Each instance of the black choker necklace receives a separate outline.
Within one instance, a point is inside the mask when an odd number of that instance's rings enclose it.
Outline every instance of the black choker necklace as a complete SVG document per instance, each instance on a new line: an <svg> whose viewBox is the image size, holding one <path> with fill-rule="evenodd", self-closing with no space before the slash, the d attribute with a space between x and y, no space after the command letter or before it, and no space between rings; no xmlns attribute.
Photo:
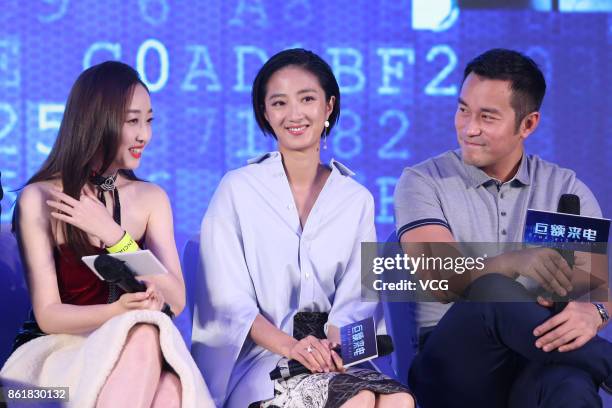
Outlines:
<svg viewBox="0 0 612 408"><path fill-rule="evenodd" d="M99 200L106 206L106 202L104 194L107 191L112 193L114 199L113 214L113 218L117 224L121 225L121 209L119 196L117 188L115 184L117 177L117 172L113 175L106 177L95 172L94 172L90 178L90 182L96 186L98 191L97 195Z"/></svg>
<svg viewBox="0 0 612 408"><path fill-rule="evenodd" d="M94 172L90 180L90 181L100 189L104 191L113 191L116 189L115 182L117 178L117 174L111 175L106 177L101 175Z"/></svg>
<svg viewBox="0 0 612 408"><path fill-rule="evenodd" d="M97 197L106 207L106 202L104 194L107 191L113 195L114 202L113 209L113 220L119 225L121 225L121 208L118 190L115 183L117 178L117 172L113 175L105 177L95 172L93 172L89 180L97 187ZM109 291L108 296L107 303L113 303L120 297L121 293L118 288L118 286L114 283L107 282Z"/></svg>

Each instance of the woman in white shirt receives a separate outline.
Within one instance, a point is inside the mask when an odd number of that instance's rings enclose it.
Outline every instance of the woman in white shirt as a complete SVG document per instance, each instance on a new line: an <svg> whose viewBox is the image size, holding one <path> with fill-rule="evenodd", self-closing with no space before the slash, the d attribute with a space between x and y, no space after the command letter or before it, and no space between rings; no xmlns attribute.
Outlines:
<svg viewBox="0 0 612 408"><path fill-rule="evenodd" d="M279 151L266 154L250 161L249 165L227 173L219 185L202 223L201 238L202 271L197 280L192 352L207 381L216 404L229 407L243 407L248 404L258 407L414 407L413 399L402 384L371 370L343 368L342 359L331 347L340 343L339 327L374 315L378 303L361 302L360 245L362 241L376 241L373 198L367 190L351 178L352 172L333 159L328 167L320 163L320 144L326 149L327 137L338 118L340 110L339 87L328 64L311 52L300 48L277 53L261 68L254 82L252 98L255 116L261 130L277 139ZM273 382L268 375L283 357L299 361L313 373Z"/></svg>

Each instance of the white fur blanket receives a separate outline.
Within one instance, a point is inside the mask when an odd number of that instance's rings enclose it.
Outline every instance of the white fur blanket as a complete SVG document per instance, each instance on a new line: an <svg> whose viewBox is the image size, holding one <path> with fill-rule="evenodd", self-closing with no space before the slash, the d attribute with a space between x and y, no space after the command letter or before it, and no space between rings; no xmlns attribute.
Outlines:
<svg viewBox="0 0 612 408"><path fill-rule="evenodd" d="M95 407L97 397L120 355L130 328L139 323L149 323L158 326L160 334L160 344L164 358L179 376L182 384L182 408L215 407L199 370L192 358L180 334L170 319L161 312L139 310L128 312L113 318L96 330L86 335L69 335L65 334L49 335L34 339L18 348L9 358L0 372L0 379L6 389L15 384L51 387L69 387L69 401L68 406L82 408Z"/></svg>

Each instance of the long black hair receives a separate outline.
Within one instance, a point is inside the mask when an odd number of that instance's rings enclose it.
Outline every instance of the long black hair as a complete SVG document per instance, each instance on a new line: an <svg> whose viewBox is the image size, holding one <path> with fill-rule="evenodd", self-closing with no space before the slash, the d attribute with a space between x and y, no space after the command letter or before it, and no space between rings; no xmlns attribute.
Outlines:
<svg viewBox="0 0 612 408"><path fill-rule="evenodd" d="M128 65L117 61L108 61L88 68L79 75L70 92L57 137L49 155L38 171L24 185L61 178L64 193L78 200L83 188L90 178L94 171L102 174L107 170L116 157L121 141L121 132L126 114L126 110L135 88L139 84L148 90L136 71ZM85 232L69 224L65 224L64 230L67 244L79 255L86 254L90 245ZM131 180L139 180L131 170L119 170L121 175ZM18 218L16 209L13 221L13 228L15 231Z"/></svg>

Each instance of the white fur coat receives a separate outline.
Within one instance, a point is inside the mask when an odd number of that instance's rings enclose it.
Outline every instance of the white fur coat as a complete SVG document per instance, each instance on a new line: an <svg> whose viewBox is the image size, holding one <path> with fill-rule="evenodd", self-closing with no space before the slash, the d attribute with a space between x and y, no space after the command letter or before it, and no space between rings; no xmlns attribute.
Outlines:
<svg viewBox="0 0 612 408"><path fill-rule="evenodd" d="M17 349L8 359L0 372L0 379L6 389L31 386L58 387L69 387L69 400L68 407L86 408L95 406L98 395L120 355L130 329L138 323L148 323L156 325L159 329L161 350L166 361L176 372L180 378L182 386L182 408L198 408L215 407L199 370L192 358L180 334L170 319L161 312L139 310L128 312L113 318L96 330L86 335L76 335L60 334L43 336L30 341Z"/></svg>

